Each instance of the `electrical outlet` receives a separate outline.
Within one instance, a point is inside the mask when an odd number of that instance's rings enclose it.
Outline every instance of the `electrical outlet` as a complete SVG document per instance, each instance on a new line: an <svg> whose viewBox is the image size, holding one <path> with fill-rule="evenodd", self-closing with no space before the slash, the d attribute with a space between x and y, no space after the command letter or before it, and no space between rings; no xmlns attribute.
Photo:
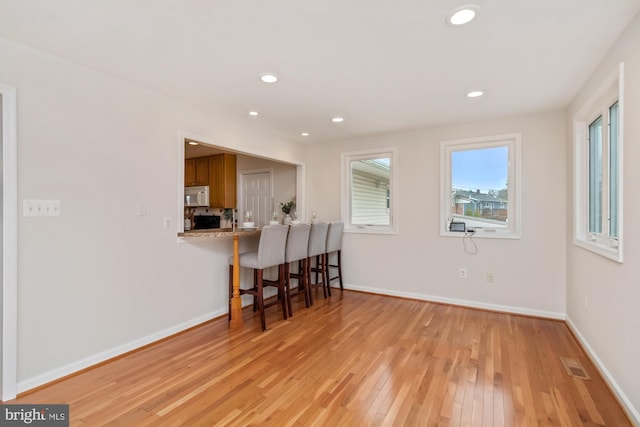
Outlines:
<svg viewBox="0 0 640 427"><path fill-rule="evenodd" d="M493 283L494 281L494 273L492 272L487 272L486 275L486 281L489 283Z"/></svg>
<svg viewBox="0 0 640 427"><path fill-rule="evenodd" d="M136 215L139 216L146 216L147 214L147 207L145 202L138 202L136 205Z"/></svg>
<svg viewBox="0 0 640 427"><path fill-rule="evenodd" d="M164 217L163 221L163 225L164 229L170 229L172 224L171 223L171 217Z"/></svg>
<svg viewBox="0 0 640 427"><path fill-rule="evenodd" d="M460 268L459 271L459 278L463 279L467 279L468 277L468 272L467 268Z"/></svg>

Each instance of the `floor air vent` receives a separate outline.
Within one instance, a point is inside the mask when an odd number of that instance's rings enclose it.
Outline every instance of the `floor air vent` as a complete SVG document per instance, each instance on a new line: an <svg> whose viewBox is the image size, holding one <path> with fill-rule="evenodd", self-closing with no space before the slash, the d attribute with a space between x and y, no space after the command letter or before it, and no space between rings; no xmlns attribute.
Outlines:
<svg viewBox="0 0 640 427"><path fill-rule="evenodd" d="M589 380L591 379L582 366L577 360L571 358L567 358L561 357L561 360L569 376L585 380Z"/></svg>

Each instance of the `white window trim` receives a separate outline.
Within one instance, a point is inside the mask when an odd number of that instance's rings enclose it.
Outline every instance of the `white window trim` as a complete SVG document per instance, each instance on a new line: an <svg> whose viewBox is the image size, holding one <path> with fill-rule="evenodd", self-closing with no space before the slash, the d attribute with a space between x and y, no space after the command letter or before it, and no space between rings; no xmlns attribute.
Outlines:
<svg viewBox="0 0 640 427"><path fill-rule="evenodd" d="M342 217L345 224L344 232L349 233L376 234L398 234L398 181L397 176L398 164L397 147L383 148L341 153L341 201ZM390 213L391 225L355 225L351 224L350 215L351 174L350 161L355 160L371 158L378 156L387 156L391 158L390 165Z"/></svg>
<svg viewBox="0 0 640 427"><path fill-rule="evenodd" d="M521 188L521 175L522 171L521 152L521 133L504 134L445 141L441 141L440 154L440 169L441 175L440 184L440 235L446 237L464 237L465 233L449 231L447 226L452 218L451 211L451 152L466 149L477 149L488 148L505 145L509 147L509 162L512 167L508 168L509 195L508 214L510 221L509 226L503 229L488 227L484 228L474 227L475 233L474 237L484 238L517 239L521 238L522 211L521 206L522 193Z"/></svg>
<svg viewBox="0 0 640 427"><path fill-rule="evenodd" d="M584 104L573 119L574 151L574 241L575 245L619 263L623 263L623 239L624 233L623 222L623 196L624 192L623 173L624 156L623 152L624 130L624 64L620 63L616 69L608 75L600 86ZM588 144L584 141L588 140L588 127L597 116L594 112L604 110L605 103L609 104L612 100L611 93L617 93L618 109L618 177L618 240L603 237L595 238L588 233L588 168L587 164L588 152Z"/></svg>

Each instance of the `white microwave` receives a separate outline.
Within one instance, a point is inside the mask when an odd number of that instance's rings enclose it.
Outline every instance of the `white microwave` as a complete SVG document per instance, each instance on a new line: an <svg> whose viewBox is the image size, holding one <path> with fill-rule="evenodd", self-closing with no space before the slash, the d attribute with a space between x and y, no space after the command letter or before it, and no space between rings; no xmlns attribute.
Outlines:
<svg viewBox="0 0 640 427"><path fill-rule="evenodd" d="M192 186L190 187L185 187L184 192L184 202L185 206L190 207L209 207L209 186Z"/></svg>

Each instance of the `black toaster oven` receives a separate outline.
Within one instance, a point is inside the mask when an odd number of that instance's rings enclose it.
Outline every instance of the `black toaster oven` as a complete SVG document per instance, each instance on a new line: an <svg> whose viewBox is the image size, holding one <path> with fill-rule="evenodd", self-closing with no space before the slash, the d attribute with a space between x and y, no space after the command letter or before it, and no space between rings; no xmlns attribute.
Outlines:
<svg viewBox="0 0 640 427"><path fill-rule="evenodd" d="M197 215L193 217L194 221L193 229L196 230L218 228L220 228L220 221L221 217L217 215Z"/></svg>

